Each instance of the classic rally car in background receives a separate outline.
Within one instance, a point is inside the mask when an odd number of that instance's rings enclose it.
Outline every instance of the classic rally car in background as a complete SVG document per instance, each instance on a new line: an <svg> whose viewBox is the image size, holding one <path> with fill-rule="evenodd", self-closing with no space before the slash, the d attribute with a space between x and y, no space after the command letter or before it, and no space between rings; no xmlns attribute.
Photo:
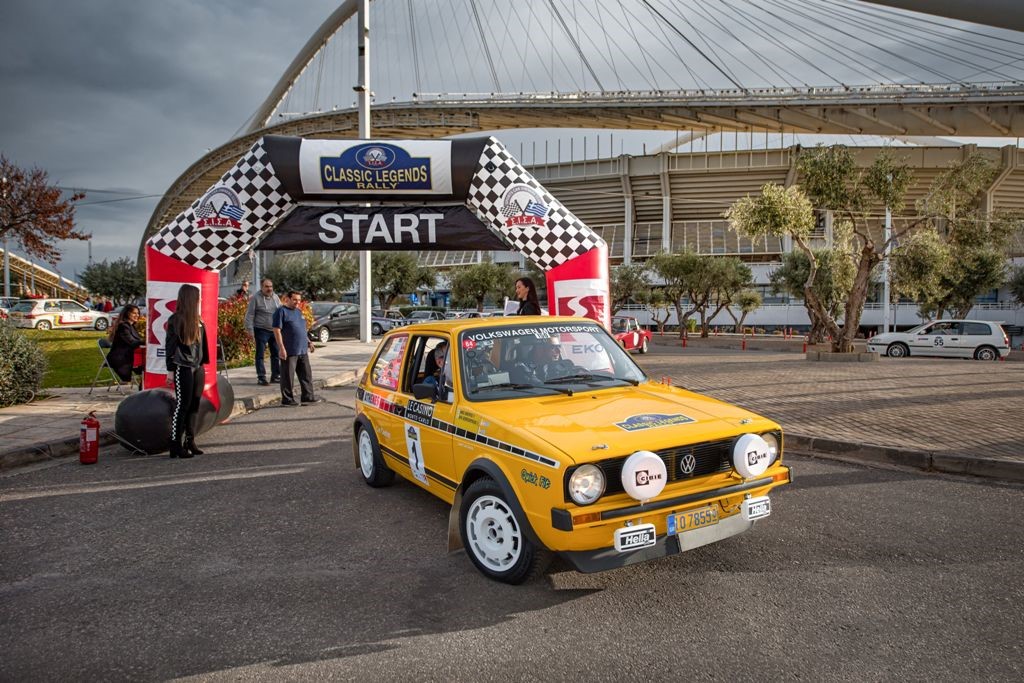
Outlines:
<svg viewBox="0 0 1024 683"><path fill-rule="evenodd" d="M588 319L528 316L428 322L387 332L358 383L353 457L366 483L376 488L392 483L396 474L450 503L449 550L464 547L471 561L487 577L516 584L540 575L554 552L583 572L600 571L677 553L740 534L771 513L770 490L791 480L790 469L782 464L783 431L775 422L714 399L652 381L602 326Z"/></svg>
<svg viewBox="0 0 1024 683"><path fill-rule="evenodd" d="M627 316L612 316L611 321L611 326L613 337L627 351L637 351L642 354L647 354L651 341L651 334L649 330L641 327L635 318Z"/></svg>
<svg viewBox="0 0 1024 683"><path fill-rule="evenodd" d="M56 329L94 329L102 332L110 326L112 318L109 314L93 310L73 300L44 298L42 299L26 299L18 301L9 311L10 320L18 327L43 330Z"/></svg>

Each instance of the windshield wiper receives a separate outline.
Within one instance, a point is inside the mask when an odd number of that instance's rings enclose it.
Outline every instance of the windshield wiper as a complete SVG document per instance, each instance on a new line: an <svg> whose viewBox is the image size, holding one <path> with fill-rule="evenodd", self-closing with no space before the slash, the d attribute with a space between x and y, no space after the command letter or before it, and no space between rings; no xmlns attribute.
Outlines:
<svg viewBox="0 0 1024 683"><path fill-rule="evenodd" d="M486 390L497 389L513 389L517 390L532 389L549 389L569 396L573 396L573 390L559 387L550 387L533 384L529 384L505 382L503 383L490 384L479 386L470 392L472 395Z"/></svg>
<svg viewBox="0 0 1024 683"><path fill-rule="evenodd" d="M639 383L638 380L602 374L582 373L575 374L553 378L545 381L545 384L553 383L574 382L590 382L596 380L608 380L625 382L637 387Z"/></svg>

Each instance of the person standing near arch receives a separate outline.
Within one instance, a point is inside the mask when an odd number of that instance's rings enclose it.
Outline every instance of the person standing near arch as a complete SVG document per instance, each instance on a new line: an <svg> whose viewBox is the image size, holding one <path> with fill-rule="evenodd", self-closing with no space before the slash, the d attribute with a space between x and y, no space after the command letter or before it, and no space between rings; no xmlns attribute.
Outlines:
<svg viewBox="0 0 1024 683"><path fill-rule="evenodd" d="M282 304L273 289L273 282L268 278L262 278L260 290L249 298L244 321L244 325L255 342L255 364L257 376L257 382L261 387L280 381L280 366L279 349L273 329L273 316ZM269 347L271 374L270 381L267 380L264 353Z"/></svg>
<svg viewBox="0 0 1024 683"><path fill-rule="evenodd" d="M194 285L184 284L179 289L175 311L168 320L166 337L165 354L168 372L173 376L175 401L172 415L170 453L170 458L190 458L204 453L195 444L196 421L205 381L205 367L210 361L205 327L200 317L200 289Z"/></svg>
<svg viewBox="0 0 1024 683"><path fill-rule="evenodd" d="M515 315L541 315L541 311L538 297L534 283L529 277L521 277L516 280L515 285L515 298L521 302Z"/></svg>

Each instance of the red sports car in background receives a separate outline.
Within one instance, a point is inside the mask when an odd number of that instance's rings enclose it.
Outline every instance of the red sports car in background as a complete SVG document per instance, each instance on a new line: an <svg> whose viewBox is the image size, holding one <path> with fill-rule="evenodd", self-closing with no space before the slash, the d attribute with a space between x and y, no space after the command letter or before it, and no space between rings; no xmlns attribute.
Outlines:
<svg viewBox="0 0 1024 683"><path fill-rule="evenodd" d="M613 336L626 351L638 351L643 354L648 352L651 341L651 335L650 331L640 326L635 318L626 316L614 316L611 320Z"/></svg>

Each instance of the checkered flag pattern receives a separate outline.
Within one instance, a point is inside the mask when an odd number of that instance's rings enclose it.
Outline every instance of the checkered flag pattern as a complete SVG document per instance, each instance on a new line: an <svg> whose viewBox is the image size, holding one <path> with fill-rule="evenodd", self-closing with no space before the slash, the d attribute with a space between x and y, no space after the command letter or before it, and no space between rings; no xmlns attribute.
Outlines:
<svg viewBox="0 0 1024 683"><path fill-rule="evenodd" d="M573 258L602 245L603 241L596 233L566 209L495 139L491 138L482 153L476 174L471 183L466 203L478 218L514 250L523 254L545 272ZM517 185L528 186L541 197L542 203L549 208L542 225L528 224L507 226L506 219L512 217L506 213L513 209L503 202L503 195Z"/></svg>
<svg viewBox="0 0 1024 683"><path fill-rule="evenodd" d="M241 211L239 228L197 227L197 219L207 217L214 213L208 205L202 206L202 198L197 199L190 207L150 238L149 245L155 250L189 265L206 270L219 270L244 254L293 206L293 200L282 188L274 170L267 157L261 139L210 189L225 188L238 197ZM222 215L237 217L238 210L228 206L228 211L221 211Z"/></svg>

